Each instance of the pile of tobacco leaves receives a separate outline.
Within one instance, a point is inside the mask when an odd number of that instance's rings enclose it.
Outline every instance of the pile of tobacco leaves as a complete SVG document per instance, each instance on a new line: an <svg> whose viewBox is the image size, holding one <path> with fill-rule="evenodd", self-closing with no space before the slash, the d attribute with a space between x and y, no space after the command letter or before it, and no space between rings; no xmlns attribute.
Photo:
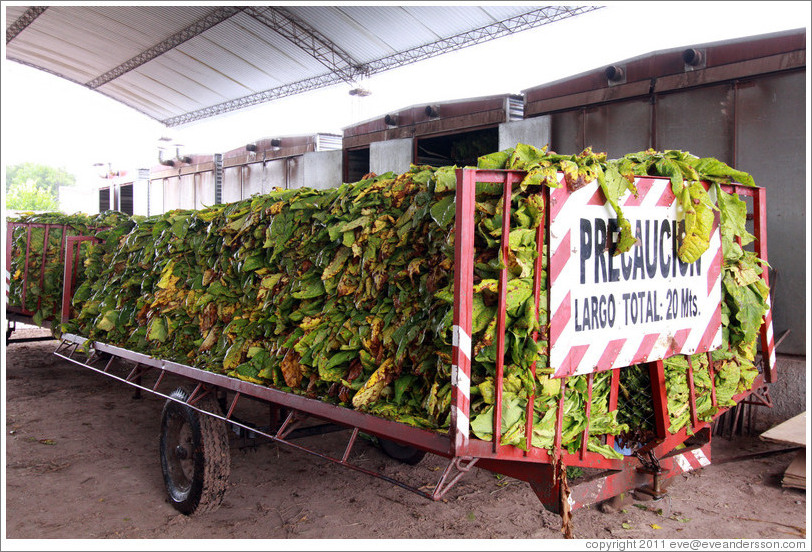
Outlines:
<svg viewBox="0 0 812 552"><path fill-rule="evenodd" d="M121 220L105 231L103 242L88 248L83 282L76 291L72 302L79 311L61 330L118 346L371 413L418 427L447 430L450 414L455 196L455 167L414 166L405 174L388 173L326 190L308 189L278 190L230 204ZM508 259L499 252L503 200L501 185L477 184L471 380L471 432L480 439L492 440L499 270L508 266L508 283L501 441L524 448L528 397L534 396L532 446L552 448L561 385L547 366L545 299L537 318L533 293L536 229L543 219L543 186L559 186L558 173L563 171L566 184L578 185L597 180L618 215L622 232L618 252L627 251L636 241L617 203L638 175L668 176L684 208L686 236L678 255L689 263L707 249L714 210L720 211L724 253L723 316L725 346L714 354L717 402L721 407L752 382L756 337L766 305L760 260L740 248L753 238L745 231L745 203L719 189L717 206L696 181L753 183L750 177L714 159L700 159L682 151L638 152L613 161L588 149L578 155L560 155L523 145L479 158L479 168L526 170L528 176L512 192ZM649 416L644 405L628 411L609 411L609 372L594 375L588 448L611 458L621 455L601 442L599 436L624 433ZM574 451L586 426L587 377L569 377L564 404L563 446ZM684 410L686 357L667 360L669 403L673 432L689 423ZM702 354L692 359L700 416L706 419L714 413L709 401L709 375L702 379ZM541 291L546 291L546 261L542 262Z"/></svg>

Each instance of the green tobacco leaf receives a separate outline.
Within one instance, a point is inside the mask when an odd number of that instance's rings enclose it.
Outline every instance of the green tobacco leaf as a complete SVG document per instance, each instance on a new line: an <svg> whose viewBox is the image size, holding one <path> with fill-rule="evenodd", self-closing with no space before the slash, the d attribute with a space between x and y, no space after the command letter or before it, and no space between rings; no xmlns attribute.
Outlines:
<svg viewBox="0 0 812 552"><path fill-rule="evenodd" d="M672 159L665 157L661 157L655 162L654 166L657 170L657 174L661 176L669 177L671 182L673 194L680 198L683 187L683 174L678 164Z"/></svg>
<svg viewBox="0 0 812 552"><path fill-rule="evenodd" d="M119 312L114 309L106 311L99 321L96 325L97 328L104 331L111 331L115 329L118 318Z"/></svg>
<svg viewBox="0 0 812 552"><path fill-rule="evenodd" d="M435 185L435 193L439 194L445 192L456 190L456 166L451 167L441 167L434 173Z"/></svg>
<svg viewBox="0 0 812 552"><path fill-rule="evenodd" d="M365 227L369 225L373 221L373 217L370 215L366 215L358 218L341 226L341 232L347 232L356 228Z"/></svg>
<svg viewBox="0 0 812 552"><path fill-rule="evenodd" d="M759 281L761 279L760 272L756 267L756 266L739 262L726 268L732 273L732 274L736 282L739 287L744 287Z"/></svg>
<svg viewBox="0 0 812 552"><path fill-rule="evenodd" d="M394 401L399 405L403 403L405 393L409 389L412 384L418 380L417 376L413 374L406 374L397 379L394 384L394 389L395 393L394 397Z"/></svg>
<svg viewBox="0 0 812 552"><path fill-rule="evenodd" d="M714 217L707 194L700 182L694 182L689 186L683 189L681 193L681 198L684 214L684 230L685 234L677 254L683 262L692 263L699 259L702 254L708 249Z"/></svg>
<svg viewBox="0 0 812 552"><path fill-rule="evenodd" d="M484 299L481 295L474 295L473 299L472 318L472 334L477 334L486 328L491 321L495 317L496 307L486 305Z"/></svg>
<svg viewBox="0 0 812 552"><path fill-rule="evenodd" d="M535 246L536 231L533 229L523 229L522 228L511 231L509 237L509 248L514 251L523 246Z"/></svg>
<svg viewBox="0 0 812 552"><path fill-rule="evenodd" d="M243 265L242 270L245 272L250 272L256 270L264 265L264 256L261 252L253 255L248 258Z"/></svg>
<svg viewBox="0 0 812 552"><path fill-rule="evenodd" d="M723 280L728 294L734 301L737 309L735 315L740 324L741 330L745 337L745 342L749 342L755 339L762 322L763 315L766 311L766 305L762 296L752 290L751 286L743 287L738 286L732 276L726 275Z"/></svg>
<svg viewBox="0 0 812 552"><path fill-rule="evenodd" d="M619 239L615 249L614 255L616 256L629 251L638 241L636 237L634 237L630 222L626 219L621 210L618 203L623 194L630 188L629 183L620 173L617 169L611 167L604 173L598 175L597 179L602 192L617 216L619 232Z"/></svg>
<svg viewBox="0 0 812 552"><path fill-rule="evenodd" d="M748 186L756 186L752 176L745 172L733 169L723 162L714 158L703 158L696 161L693 165L695 169L703 178L720 182L726 182L735 181Z"/></svg>
<svg viewBox="0 0 812 552"><path fill-rule="evenodd" d="M617 214L618 218L619 236L619 240L616 246L613 256L621 255L619 254L630 251L633 246L639 242L634 235L629 221L618 211Z"/></svg>
<svg viewBox="0 0 812 552"><path fill-rule="evenodd" d="M456 209L455 196L449 195L444 197L433 206L430 211L432 219L442 228L446 228L454 219L456 214Z"/></svg>
<svg viewBox="0 0 812 552"><path fill-rule="evenodd" d="M754 237L746 230L746 223L747 207L746 203L739 198L738 194L728 194L717 183L716 187L717 201L720 212L720 229L722 236L731 240L737 236L741 238L741 245L745 246L753 241Z"/></svg>
<svg viewBox="0 0 812 552"><path fill-rule="evenodd" d="M546 158L547 147L539 148L526 144L518 144L512 151L506 150L509 154L509 160L506 168L526 170L531 170L539 166Z"/></svg>
<svg viewBox="0 0 812 552"><path fill-rule="evenodd" d="M322 280L330 280L341 272L347 260L352 254L352 249L345 247L341 247L331 262L325 269L321 277Z"/></svg>
<svg viewBox="0 0 812 552"><path fill-rule="evenodd" d="M147 339L155 341L164 342L168 335L167 327L163 317L157 316L151 322L147 334Z"/></svg>
<svg viewBox="0 0 812 552"><path fill-rule="evenodd" d="M505 169L512 152L511 150L504 150L506 151L497 152L478 157L477 166L480 169Z"/></svg>
<svg viewBox="0 0 812 552"><path fill-rule="evenodd" d="M291 294L292 297L298 299L311 299L323 295L325 291L324 283L319 279L310 279L299 284L299 289Z"/></svg>
<svg viewBox="0 0 812 552"><path fill-rule="evenodd" d="M319 365L319 376L325 381L336 382L340 381L345 371L344 365L358 356L358 351L354 350L349 351L341 351L333 354L323 367Z"/></svg>

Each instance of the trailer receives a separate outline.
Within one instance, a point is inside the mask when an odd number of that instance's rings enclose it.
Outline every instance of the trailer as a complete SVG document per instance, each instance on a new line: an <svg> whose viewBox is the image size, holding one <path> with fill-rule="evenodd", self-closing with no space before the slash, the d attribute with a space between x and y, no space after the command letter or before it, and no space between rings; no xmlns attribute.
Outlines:
<svg viewBox="0 0 812 552"><path fill-rule="evenodd" d="M92 240L104 227L81 228L68 224L18 222L10 219L7 223L5 267L6 299L5 309L7 323L6 336L6 343L49 340L49 337L11 338L18 323L50 329L58 320L58 316L52 312L42 313L42 295L40 293L34 302L28 295L31 284L40 290L44 289L47 276L54 277L47 271L49 238L57 235L59 240L57 265L71 266L70 271L57 275L63 277L62 290L63 298L72 296L79 273L80 267L78 262L81 244ZM25 248L20 248L19 254L23 257L18 278L20 293L11 303L10 288L12 284L12 258L14 250L13 245L15 228L24 233ZM39 228L42 232L42 254L35 254L32 242L32 233ZM66 286L64 278L70 278L70 285Z"/></svg>
<svg viewBox="0 0 812 552"><path fill-rule="evenodd" d="M605 361L608 356L624 358L618 347L598 351L602 360L586 371L564 361L556 372L560 387L552 450L531 445L533 396L529 401L525 427L526 447L501 444L508 267L501 267L497 313L495 399L492 441L475 438L470 428L475 192L477 182L500 186L504 197L509 197L527 173L513 170L456 169L453 329L450 423L447 431L422 429L348 408L100 342L93 342L80 335L62 333L55 355L69 362L165 399L161 425L160 458L167 493L174 507L185 514L217 508L223 496L229 472L228 431L254 435L385 481L430 500L441 500L471 468L480 468L527 482L545 508L560 515L569 536L571 512L635 489L661 499L667 479L711 464L712 423L730 409L721 405L711 420L699 420L694 383L694 367L688 361L690 423L675 433L669 432L668 400L663 359L641 362L639 353L631 359L647 368L651 388L636 390L652 406L654 431L643 442L619 443L613 435L600 435L600 442L621 452L623 459L609 458L589 449L592 390L596 372L611 370L609 409L614 412L625 399L620 389L621 367ZM407 463L418 463L426 452L447 459L446 467L428 492L425 485L397 480L351 462L351 451L361 434L376 437L387 454ZM553 312L551 289L557 262L550 246L557 237L554 224L561 211L567 186L557 190L545 188L545 215L536 232L536 257L533 276L536 315ZM768 309L760 329L760 352L756 364L758 372L750 388L733 396L734 402L769 405L768 385L776 380L772 312ZM581 372L587 375L586 427L580 434L580 446L573 452L562 445L563 411L568 379ZM767 261L766 190L733 184L722 188L746 199L755 239L751 246L760 259ZM77 268L75 251L82 243L98 239L93 236L78 236L65 238L62 322L68 319ZM295 437L338 428L350 430L344 450L324 452L295 442ZM238 417L238 407L248 401L261 403L268 411L267 419L255 422ZM695 351L708 355L712 402L717 407L710 340L703 340ZM506 259L510 229L510 202L502 202L507 210L502 220L501 247ZM570 485L566 476L566 467L584 468L589 474ZM638 189L664 187L668 179L645 176ZM533 337L556 345L555 327ZM176 390L167 383L169 375L182 377L189 384ZM666 355L679 350L677 342L688 334L671 335ZM546 269L541 265L545 257L550 260ZM760 275L768 285L767 270ZM595 196L589 201L603 205ZM542 285L547 287L545 303Z"/></svg>

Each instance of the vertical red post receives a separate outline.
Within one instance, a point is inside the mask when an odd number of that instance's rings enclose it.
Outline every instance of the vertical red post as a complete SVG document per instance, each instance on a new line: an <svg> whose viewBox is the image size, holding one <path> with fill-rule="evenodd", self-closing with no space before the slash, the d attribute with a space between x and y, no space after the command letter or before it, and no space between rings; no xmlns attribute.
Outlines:
<svg viewBox="0 0 812 552"><path fill-rule="evenodd" d="M65 253L66 242L67 232L68 225L61 225L62 233L59 257L60 262L64 264L66 251Z"/></svg>
<svg viewBox="0 0 812 552"><path fill-rule="evenodd" d="M711 384L711 396L712 406L716 408L717 404L715 386L715 377L712 358L711 352L707 352L708 367L708 371Z"/></svg>
<svg viewBox="0 0 812 552"><path fill-rule="evenodd" d="M80 247L81 249L81 242L86 240L84 239L76 241L76 258L73 263L72 277L73 277L74 282L78 277L79 266L80 266L79 260L81 256ZM72 297L73 288L69 290ZM87 239L92 241L92 238L87 238Z"/></svg>
<svg viewBox="0 0 812 552"><path fill-rule="evenodd" d="M563 414L565 397L566 391L567 377L561 377L561 382L560 395L558 405L556 422L554 440L554 459L561 459L563 422Z"/></svg>
<svg viewBox="0 0 812 552"><path fill-rule="evenodd" d="M29 264L30 252L31 230L32 227L29 223L27 226L27 231L26 246L24 267L23 288L21 302L21 306L23 311L27 311L26 307L26 303L28 283Z"/></svg>
<svg viewBox="0 0 812 552"><path fill-rule="evenodd" d="M73 238L68 238L65 255L65 260L63 268L63 289L61 315L61 323L66 323L70 315L70 302L72 293L74 256L73 249L76 242Z"/></svg>
<svg viewBox="0 0 812 552"><path fill-rule="evenodd" d="M10 283L12 275L11 273L12 263L13 235L15 224L9 221L7 224L6 251L6 259L5 264L6 276L5 274L6 282L6 295L8 296Z"/></svg>
<svg viewBox="0 0 812 552"><path fill-rule="evenodd" d="M586 418L586 424L582 436L580 456L583 460L586 454L590 427L591 405L593 389L594 373L589 373L587 376L587 383L588 387L587 400L585 412Z"/></svg>
<svg viewBox="0 0 812 552"><path fill-rule="evenodd" d="M664 373L664 363L660 360L648 364L651 384L655 419L655 424L658 438L665 438L668 433L668 428L670 425L670 420L668 412L667 396L667 392Z"/></svg>
<svg viewBox="0 0 812 552"><path fill-rule="evenodd" d="M546 229L545 211L542 211L541 216L535 237L537 249L537 255L534 265L534 290L535 320L539 323L541 307L541 280L544 263L543 262L543 253ZM531 393L529 397L526 412L526 419L525 438L528 451L525 454L532 448L532 436L535 393ZM531 365L531 372L533 377L534 385L537 381L536 377L537 371L537 363L535 360ZM542 192L542 195L546 200L542 203L546 211L547 198L546 187ZM533 333L533 339L537 342L539 333L537 329Z"/></svg>
<svg viewBox="0 0 812 552"><path fill-rule="evenodd" d="M768 260L767 241L766 188L755 188L753 196L754 204L753 220L754 224L754 244L756 255L766 263ZM768 294L767 301L768 310L765 314L760 332L760 341L764 370L764 379L766 383L772 383L775 379L775 369L776 361L773 328L771 298ZM764 265L762 275L765 285L770 286L768 270Z"/></svg>
<svg viewBox="0 0 812 552"><path fill-rule="evenodd" d="M688 367L686 371L686 376L689 393L689 404L692 428L698 426L698 420L696 402L696 397L694 384L693 369L692 361L690 356L686 356L688 364Z"/></svg>
<svg viewBox="0 0 812 552"><path fill-rule="evenodd" d="M44 228L43 249L41 262L40 277L39 283L40 289L40 294L38 298L37 305L38 310L41 308L42 298L44 294L44 278L47 261L47 256L49 237L50 225L45 223Z"/></svg>
<svg viewBox="0 0 812 552"><path fill-rule="evenodd" d="M502 267L499 274L499 296L497 314L496 340L497 344L495 384L495 408L493 420L493 444L495 453L501 440L501 429L503 386L505 343L507 297L509 242L511 211L512 178L506 172L503 187L502 229L500 249L502 260Z"/></svg>
<svg viewBox="0 0 812 552"><path fill-rule="evenodd" d="M63 269L63 283L62 298L61 323L65 323L69 319L70 313L70 306L74 289L73 289L80 257L79 255L82 242L88 241L93 242L98 242L99 240L90 236L71 236L65 238L65 259Z"/></svg>
<svg viewBox="0 0 812 552"><path fill-rule="evenodd" d="M610 391L608 407L608 412L614 412L617 408L619 390L620 372L619 367L612 370L610 385ZM615 435L606 435L606 444L613 448L615 440Z"/></svg>
<svg viewBox="0 0 812 552"><path fill-rule="evenodd" d="M473 289L474 243L474 215L476 184L475 179L476 171L472 169L457 169L455 234L454 292L452 362L451 374L452 386L451 414L449 432L453 456L466 456L469 439L470 375L471 365L471 341Z"/></svg>

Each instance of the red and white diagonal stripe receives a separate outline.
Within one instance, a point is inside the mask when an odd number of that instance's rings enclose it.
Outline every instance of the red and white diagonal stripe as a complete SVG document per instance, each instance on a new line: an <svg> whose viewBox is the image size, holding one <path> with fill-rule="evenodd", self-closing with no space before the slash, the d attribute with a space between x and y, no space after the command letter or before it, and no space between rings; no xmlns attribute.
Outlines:
<svg viewBox="0 0 812 552"><path fill-rule="evenodd" d="M463 448L468 445L470 420L468 416L470 401L470 376L458 364L451 364L451 379L452 387L457 390L457 399L455 407L456 433L458 448ZM452 351L457 350L460 358L460 362L470 366L472 343L471 337L458 325L453 325L452 346Z"/></svg>
<svg viewBox="0 0 812 552"><path fill-rule="evenodd" d="M710 460L702 449L696 449L673 457L675 462L683 472L687 472L705 467L711 464Z"/></svg>
<svg viewBox="0 0 812 552"><path fill-rule="evenodd" d="M766 348L766 352L764 355L768 360L768 368L771 370L775 368L776 360L775 346L773 326L771 300L768 294L767 301L766 300L768 309L764 316L763 323L761 330L763 334L762 349Z"/></svg>

